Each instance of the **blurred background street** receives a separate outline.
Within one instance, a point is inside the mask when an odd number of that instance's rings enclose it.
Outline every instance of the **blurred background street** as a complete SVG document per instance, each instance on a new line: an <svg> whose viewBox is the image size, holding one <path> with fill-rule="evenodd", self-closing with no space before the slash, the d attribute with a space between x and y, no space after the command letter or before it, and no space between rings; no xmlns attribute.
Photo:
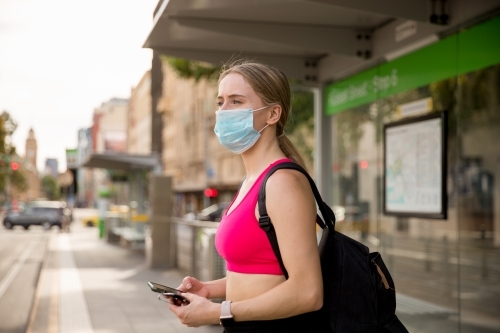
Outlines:
<svg viewBox="0 0 500 333"><path fill-rule="evenodd" d="M130 249L108 244L99 240L96 228L88 228L75 220L70 233L61 233L56 229L47 231L40 227L33 227L28 232L21 228L10 230L0 229L1 258L0 277L0 332L135 332L221 332L221 328L217 326L191 329L182 326L168 308L166 303L159 301L156 294L149 289L146 281L152 281L175 287L179 285L183 277L177 270L152 270L147 268L143 251Z"/></svg>
<svg viewBox="0 0 500 333"><path fill-rule="evenodd" d="M286 136L298 149L325 202L335 211L337 230L380 252L396 284L397 314L412 333L500 333L500 71L500 0L356 0L209 0L88 1L77 3L60 0L0 0L0 332L220 332L220 327L185 329L147 287L147 280L174 286L187 274L208 281L226 276L226 265L213 246L216 231L221 218L246 176L241 158L222 147L213 133L220 70L233 59L249 59L276 66L288 77L292 92L292 116L285 129Z"/></svg>

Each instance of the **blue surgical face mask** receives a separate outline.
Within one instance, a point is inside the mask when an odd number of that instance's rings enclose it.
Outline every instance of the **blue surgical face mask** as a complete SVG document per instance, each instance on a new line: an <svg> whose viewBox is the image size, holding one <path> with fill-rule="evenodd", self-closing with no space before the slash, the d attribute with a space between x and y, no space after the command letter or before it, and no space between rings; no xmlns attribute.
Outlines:
<svg viewBox="0 0 500 333"><path fill-rule="evenodd" d="M256 143L260 136L260 134L269 124L264 127L260 131L256 131L253 126L253 113L266 108L270 106L266 106L255 110L246 109L220 110L216 111L216 123L214 131L220 143L229 150L237 154L241 154L250 148Z"/></svg>

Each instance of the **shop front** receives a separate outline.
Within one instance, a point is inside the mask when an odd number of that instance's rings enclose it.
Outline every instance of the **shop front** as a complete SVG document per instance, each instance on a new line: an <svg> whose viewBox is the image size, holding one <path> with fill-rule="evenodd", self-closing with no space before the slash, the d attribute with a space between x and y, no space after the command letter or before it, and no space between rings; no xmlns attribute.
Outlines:
<svg viewBox="0 0 500 333"><path fill-rule="evenodd" d="M500 45L498 38L500 31L500 16L460 31L417 51L373 67L325 87L324 94L324 108L331 126L330 151L323 153L331 155L331 203L337 214L339 230L365 243L373 251L381 252L395 281L398 301L398 314L406 325L419 332L500 332L500 175Z"/></svg>

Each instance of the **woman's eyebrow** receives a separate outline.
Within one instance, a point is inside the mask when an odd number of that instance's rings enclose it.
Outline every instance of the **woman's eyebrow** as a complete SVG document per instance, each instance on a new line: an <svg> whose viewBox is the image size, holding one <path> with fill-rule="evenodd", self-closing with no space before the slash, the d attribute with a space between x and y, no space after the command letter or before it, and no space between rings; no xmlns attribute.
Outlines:
<svg viewBox="0 0 500 333"><path fill-rule="evenodd" d="M241 97L246 98L246 96L237 94L231 94L233 95L229 95L228 98L230 98ZM221 96L217 96L218 99L223 99L223 97Z"/></svg>

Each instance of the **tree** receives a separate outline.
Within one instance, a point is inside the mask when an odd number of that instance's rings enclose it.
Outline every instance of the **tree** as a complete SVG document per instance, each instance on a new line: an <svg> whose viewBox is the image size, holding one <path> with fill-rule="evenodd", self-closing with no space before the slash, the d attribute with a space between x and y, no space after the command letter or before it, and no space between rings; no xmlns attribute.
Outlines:
<svg viewBox="0 0 500 333"><path fill-rule="evenodd" d="M55 200L59 199L61 195L59 187L55 178L49 175L47 175L42 178L41 183L41 189L47 199L51 200Z"/></svg>
<svg viewBox="0 0 500 333"><path fill-rule="evenodd" d="M220 72L221 67L213 66L209 64L203 62L195 61L179 58L164 56L162 56L162 60L168 64L181 78L185 78L187 79L194 78L196 82L203 78L214 81L218 79Z"/></svg>
<svg viewBox="0 0 500 333"><path fill-rule="evenodd" d="M16 152L16 148L12 143L12 135L17 128L17 124L7 111L3 111L0 115L0 191L5 192L6 178L9 174L10 185L14 187L21 192L27 190L28 185L22 168L14 172L10 169L10 161L20 161L20 159Z"/></svg>

